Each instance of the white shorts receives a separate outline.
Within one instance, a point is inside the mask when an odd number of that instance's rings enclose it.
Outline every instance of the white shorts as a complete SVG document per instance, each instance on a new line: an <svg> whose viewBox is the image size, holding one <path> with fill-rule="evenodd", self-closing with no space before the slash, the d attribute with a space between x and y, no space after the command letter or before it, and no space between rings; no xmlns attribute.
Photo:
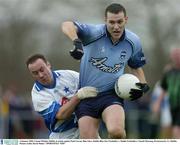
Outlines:
<svg viewBox="0 0 180 145"><path fill-rule="evenodd" d="M79 139L80 135L79 134L79 129L77 128L73 128L69 130L63 132L57 133L52 132L49 136L49 139Z"/></svg>

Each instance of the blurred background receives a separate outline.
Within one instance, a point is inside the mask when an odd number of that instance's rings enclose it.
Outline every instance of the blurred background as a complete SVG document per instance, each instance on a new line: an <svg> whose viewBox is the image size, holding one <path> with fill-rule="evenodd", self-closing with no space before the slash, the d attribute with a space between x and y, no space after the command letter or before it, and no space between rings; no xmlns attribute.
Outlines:
<svg viewBox="0 0 180 145"><path fill-rule="evenodd" d="M72 69L78 71L79 69L79 63L69 56L69 51L72 47L72 43L62 32L60 28L62 22L66 20L76 20L81 22L97 24L104 22L104 11L106 6L113 2L117 2L123 4L127 10L128 20L127 28L131 30L140 36L144 52L147 59L147 64L144 68L147 80L152 88L147 95L135 102L127 102L126 125L128 138L161 138L159 120L153 119L149 107L150 107L152 90L156 82L162 77L163 69L168 62L169 64L169 50L172 48L180 48L180 0L92 0L0 0L0 138L48 138L48 132L40 116L33 111L30 94L33 83L33 81L26 68L25 62L27 57L34 53L41 53L46 55L55 69Z"/></svg>

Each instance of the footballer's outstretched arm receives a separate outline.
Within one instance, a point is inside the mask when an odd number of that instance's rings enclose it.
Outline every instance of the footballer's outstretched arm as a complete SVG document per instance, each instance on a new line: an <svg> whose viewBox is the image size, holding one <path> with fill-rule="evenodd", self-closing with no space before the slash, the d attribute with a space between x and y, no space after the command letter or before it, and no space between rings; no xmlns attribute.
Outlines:
<svg viewBox="0 0 180 145"><path fill-rule="evenodd" d="M77 106L80 101L81 100L77 97L76 96L72 97L70 101L69 101L61 107L60 106L59 110L56 115L56 119L62 120L66 119L71 116L74 111L76 106Z"/></svg>
<svg viewBox="0 0 180 145"><path fill-rule="evenodd" d="M72 21L65 21L67 22L63 22L61 28L64 34L66 35L73 41L76 39L78 39L77 30L77 28Z"/></svg>
<svg viewBox="0 0 180 145"><path fill-rule="evenodd" d="M71 101L69 101L61 107L59 109L56 115L56 119L58 119L62 120L66 119L71 116L71 115L74 111L76 106L77 106L81 99L89 98L94 97L96 97L98 92L98 90L96 88L92 87L91 87L87 86L89 87L84 87L78 90L79 91L75 94L76 95L69 100Z"/></svg>
<svg viewBox="0 0 180 145"><path fill-rule="evenodd" d="M74 45L73 49L71 49L69 53L70 53L70 54L74 59L79 60L81 59L84 53L83 50L83 46L82 42L78 37L77 32L77 28L74 24L74 23L70 21L67 21L62 24L62 29L63 33L69 37L72 41L73 43L73 47Z"/></svg>
<svg viewBox="0 0 180 145"><path fill-rule="evenodd" d="M130 68L132 73L133 74L138 77L141 83L147 83L145 77L143 69L141 67L136 69Z"/></svg>

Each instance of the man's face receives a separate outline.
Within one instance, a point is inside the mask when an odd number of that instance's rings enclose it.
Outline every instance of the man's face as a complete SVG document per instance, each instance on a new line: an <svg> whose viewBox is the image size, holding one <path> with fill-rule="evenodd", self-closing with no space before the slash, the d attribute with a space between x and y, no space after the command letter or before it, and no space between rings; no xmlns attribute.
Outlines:
<svg viewBox="0 0 180 145"><path fill-rule="evenodd" d="M111 36L111 39L116 42L117 41L119 40L122 35L125 28L125 25L127 22L128 17L125 17L123 12L119 12L118 14L114 14L114 13L107 12L107 17L105 18L105 22L107 26L107 29Z"/></svg>
<svg viewBox="0 0 180 145"><path fill-rule="evenodd" d="M51 67L49 63L46 64L42 59L37 59L36 61L28 65L28 68L31 74L35 81L37 81L44 85L48 85L52 84L52 78Z"/></svg>

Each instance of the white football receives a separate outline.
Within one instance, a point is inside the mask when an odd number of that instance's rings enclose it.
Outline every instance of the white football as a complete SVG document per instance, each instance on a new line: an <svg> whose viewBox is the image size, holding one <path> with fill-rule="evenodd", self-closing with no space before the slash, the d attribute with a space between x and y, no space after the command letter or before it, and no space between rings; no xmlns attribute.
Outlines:
<svg viewBox="0 0 180 145"><path fill-rule="evenodd" d="M140 82L138 78L135 75L131 74L125 74L121 75L118 79L115 84L115 91L118 96L123 99L130 100L130 91L133 87L135 89L139 89L136 85L136 83Z"/></svg>

